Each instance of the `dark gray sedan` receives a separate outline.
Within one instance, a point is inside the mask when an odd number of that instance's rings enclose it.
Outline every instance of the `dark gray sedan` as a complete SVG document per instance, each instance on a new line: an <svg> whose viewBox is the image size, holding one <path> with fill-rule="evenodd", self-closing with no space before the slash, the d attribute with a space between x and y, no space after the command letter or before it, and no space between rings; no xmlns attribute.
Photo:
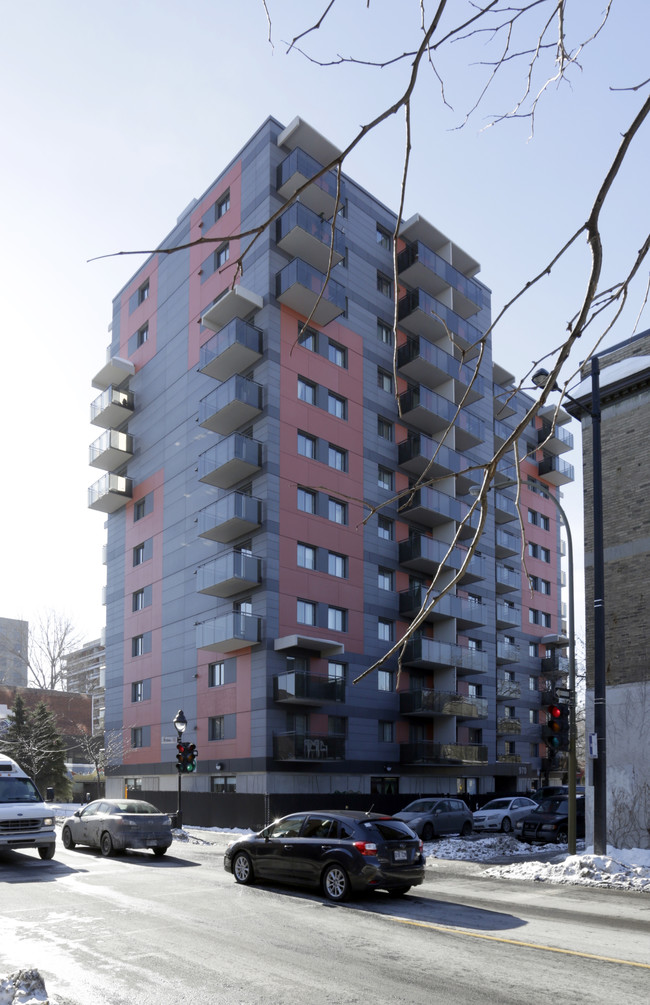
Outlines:
<svg viewBox="0 0 650 1005"><path fill-rule="evenodd" d="M165 854L172 841L171 821L168 815L159 811L155 806L142 800L128 799L102 799L90 803L65 820L62 831L62 841L65 849L72 849L78 844L98 848L105 857L129 848L144 849L150 848L157 857Z"/></svg>

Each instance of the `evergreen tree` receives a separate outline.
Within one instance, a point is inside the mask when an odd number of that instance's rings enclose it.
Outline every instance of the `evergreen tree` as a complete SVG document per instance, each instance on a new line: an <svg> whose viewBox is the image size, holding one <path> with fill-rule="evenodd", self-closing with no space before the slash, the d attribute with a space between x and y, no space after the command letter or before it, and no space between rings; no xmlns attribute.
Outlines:
<svg viewBox="0 0 650 1005"><path fill-rule="evenodd" d="M54 786L56 798L63 799L68 798L69 786L65 765L65 748L54 715L45 702L41 701L32 712L28 711L21 696L17 694L10 718L10 722L0 741L0 750L14 759L36 784L43 793L47 787Z"/></svg>

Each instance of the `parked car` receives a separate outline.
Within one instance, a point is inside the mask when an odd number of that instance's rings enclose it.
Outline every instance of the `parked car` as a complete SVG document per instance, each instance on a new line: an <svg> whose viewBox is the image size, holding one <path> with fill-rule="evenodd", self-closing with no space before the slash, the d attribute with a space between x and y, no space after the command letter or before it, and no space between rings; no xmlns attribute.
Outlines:
<svg viewBox="0 0 650 1005"><path fill-rule="evenodd" d="M407 823L423 840L428 842L437 837L448 834L460 834L465 837L473 831L473 816L466 804L460 799L444 797L445 798L421 798L409 804L393 817Z"/></svg>
<svg viewBox="0 0 650 1005"><path fill-rule="evenodd" d="M528 797L516 796L518 797L504 797L491 800L480 809L473 813L473 826L475 831L501 831L505 833L511 832L516 822L534 810L538 804Z"/></svg>
<svg viewBox="0 0 650 1005"><path fill-rule="evenodd" d="M540 788L531 794L531 798L538 803L551 796L564 795L568 795L569 789L568 785L551 785ZM583 795L585 791L584 786L576 786L576 793Z"/></svg>
<svg viewBox="0 0 650 1005"><path fill-rule="evenodd" d="M568 825L569 803L567 795L555 795L542 800L533 811L517 823L515 829L515 835L521 840L527 842L537 842L565 844L568 840ZM576 797L576 837L585 838L585 802L583 794Z"/></svg>
<svg viewBox="0 0 650 1005"><path fill-rule="evenodd" d="M102 799L90 803L65 820L62 831L62 841L65 849L72 849L78 844L98 848L105 857L130 848L151 848L155 856L163 856L172 842L171 818L146 801L133 799Z"/></svg>
<svg viewBox="0 0 650 1005"><path fill-rule="evenodd" d="M422 853L422 843L409 827L401 821L379 814L348 811L318 811L292 814L274 822L259 832L236 840L227 847L224 858L224 868L241 884L248 884L258 880L266 880L322 889L325 896L333 901L342 901L351 894L373 889L383 889L394 895L402 895L424 881L425 859Z"/></svg>

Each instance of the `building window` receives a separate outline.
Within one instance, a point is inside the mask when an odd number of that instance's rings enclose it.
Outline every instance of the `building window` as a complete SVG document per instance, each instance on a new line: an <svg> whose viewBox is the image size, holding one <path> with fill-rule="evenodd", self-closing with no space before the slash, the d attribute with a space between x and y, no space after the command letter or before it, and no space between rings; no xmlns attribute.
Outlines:
<svg viewBox="0 0 650 1005"><path fill-rule="evenodd" d="M515 682L516 678L515 672L511 670L506 670L504 673L504 680L511 682Z"/></svg>
<svg viewBox="0 0 650 1005"><path fill-rule="evenodd" d="M379 246L389 251L392 249L392 236L391 232L387 230L378 224L377 223L376 232L376 241Z"/></svg>
<svg viewBox="0 0 650 1005"><path fill-rule="evenodd" d="M505 741L505 754L511 756L516 755L516 745L514 741Z"/></svg>
<svg viewBox="0 0 650 1005"><path fill-rule="evenodd" d="M215 794L232 793L236 792L236 776L211 776L211 792Z"/></svg>
<svg viewBox="0 0 650 1005"><path fill-rule="evenodd" d="M131 688L131 699L132 703L141 702L144 700L144 692L143 681L140 681L132 683Z"/></svg>
<svg viewBox="0 0 650 1005"><path fill-rule="evenodd" d="M225 665L223 661L211 663L208 666L208 687L222 686L225 682Z"/></svg>
<svg viewBox="0 0 650 1005"><path fill-rule="evenodd" d="M529 691L534 692L537 690L537 679L534 675L529 675L528 680L528 687Z"/></svg>
<svg viewBox="0 0 650 1005"><path fill-rule="evenodd" d="M391 591L393 588L393 574L392 570L380 567L378 568L378 588L384 590Z"/></svg>
<svg viewBox="0 0 650 1005"><path fill-rule="evenodd" d="M551 627L551 617L550 613L534 609L529 609L529 623L549 628Z"/></svg>
<svg viewBox="0 0 650 1005"><path fill-rule="evenodd" d="M347 451L330 443L328 446L328 466L342 472L347 471Z"/></svg>
<svg viewBox="0 0 650 1005"><path fill-rule="evenodd" d="M307 326L299 325L298 328L298 344L303 347L312 352L316 350L317 331Z"/></svg>
<svg viewBox="0 0 650 1005"><path fill-rule="evenodd" d="M314 459L316 454L316 439L309 435L298 431L298 437L297 441L298 449L298 454L307 458Z"/></svg>
<svg viewBox="0 0 650 1005"><path fill-rule="evenodd" d="M136 727L131 730L131 748L139 748L143 747L143 731L142 727Z"/></svg>
<svg viewBox="0 0 650 1005"><path fill-rule="evenodd" d="M144 498L138 500L134 503L133 514L134 522L135 522L143 518L146 514L146 502Z"/></svg>
<svg viewBox="0 0 650 1005"><path fill-rule="evenodd" d="M132 638L132 657L140 656L144 654L144 635L138 635Z"/></svg>
<svg viewBox="0 0 650 1005"><path fill-rule="evenodd" d="M331 521L341 525L347 525L347 504L331 497L328 500L328 519Z"/></svg>
<svg viewBox="0 0 650 1005"><path fill-rule="evenodd" d="M224 716L221 715L208 718L208 739L212 741L217 740L224 740Z"/></svg>
<svg viewBox="0 0 650 1005"><path fill-rule="evenodd" d="M393 692L393 671L379 670L377 674L378 690Z"/></svg>
<svg viewBox="0 0 650 1005"><path fill-rule="evenodd" d="M377 291L381 294L387 297L392 297L393 285L391 279L379 271L377 273Z"/></svg>
<svg viewBox="0 0 650 1005"><path fill-rule="evenodd" d="M378 487L391 492L393 488L393 472L379 464L378 469Z"/></svg>
<svg viewBox="0 0 650 1005"><path fill-rule="evenodd" d="M315 603L299 599L297 602L297 623L310 626L314 626L316 622L316 607Z"/></svg>
<svg viewBox="0 0 650 1005"><path fill-rule="evenodd" d="M515 706L504 706L504 714L505 718L512 719L516 718L516 711Z"/></svg>
<svg viewBox="0 0 650 1005"><path fill-rule="evenodd" d="M378 620L378 639L383 642L391 642L393 639L393 623L390 619L380 618Z"/></svg>
<svg viewBox="0 0 650 1005"><path fill-rule="evenodd" d="M230 194L229 190L216 202L216 212L215 214L217 220L224 216L226 212L230 209Z"/></svg>
<svg viewBox="0 0 650 1005"><path fill-rule="evenodd" d="M298 510L311 514L316 513L316 493L310 490L298 487L297 494L297 506Z"/></svg>
<svg viewBox="0 0 650 1005"><path fill-rule="evenodd" d="M550 550L532 542L529 542L528 551L530 557L538 559L547 563L551 562Z"/></svg>
<svg viewBox="0 0 650 1005"><path fill-rule="evenodd" d="M337 679L345 680L346 665L344 663L336 661L328 661L328 677L330 680Z"/></svg>
<svg viewBox="0 0 650 1005"><path fill-rule="evenodd" d="M468 686L468 697L482 697L482 685L478 684L471 684L471 682Z"/></svg>
<svg viewBox="0 0 650 1005"><path fill-rule="evenodd" d="M219 248L215 253L215 270L225 265L230 256L229 243L226 243Z"/></svg>
<svg viewBox="0 0 650 1005"><path fill-rule="evenodd" d="M392 422L382 417L378 416L377 423L377 428L378 436L389 442L393 442L393 432L394 428Z"/></svg>
<svg viewBox="0 0 650 1005"><path fill-rule="evenodd" d="M346 368L347 364L347 357L346 350L344 347L330 339L328 339L328 357L329 361L342 368Z"/></svg>
<svg viewBox="0 0 650 1005"><path fill-rule="evenodd" d="M529 724L534 725L537 723L536 715L536 711L533 709L529 709Z"/></svg>
<svg viewBox="0 0 650 1005"><path fill-rule="evenodd" d="M328 715L328 735L333 736L347 736L347 718L342 716L338 716Z"/></svg>
<svg viewBox="0 0 650 1005"><path fill-rule="evenodd" d="M329 605L327 615L327 625L328 629L341 632L347 631L347 610Z"/></svg>
<svg viewBox="0 0 650 1005"><path fill-rule="evenodd" d="M531 742L529 745L529 756L535 759L538 755L538 744Z"/></svg>
<svg viewBox="0 0 650 1005"><path fill-rule="evenodd" d="M538 657L538 651L536 643L529 643L529 656L536 658Z"/></svg>
<svg viewBox="0 0 650 1005"><path fill-rule="evenodd" d="M298 399L308 404L313 405L315 404L315 396L316 390L314 384L300 377L298 379Z"/></svg>
<svg viewBox="0 0 650 1005"><path fill-rule="evenodd" d="M379 721L378 726L378 736L379 742L394 742L394 723L390 721Z"/></svg>
<svg viewBox="0 0 650 1005"><path fill-rule="evenodd" d="M377 319L377 337L382 343L389 346L393 346L393 332L391 327L379 319Z"/></svg>
<svg viewBox="0 0 650 1005"><path fill-rule="evenodd" d="M136 338L136 348L142 346L148 339L149 325L145 324L137 331Z"/></svg>
<svg viewBox="0 0 650 1005"><path fill-rule="evenodd" d="M328 392L327 405L327 409L329 414L342 419L346 419L347 410L346 406L347 404L345 399L337 395L332 392Z"/></svg>
<svg viewBox="0 0 650 1005"><path fill-rule="evenodd" d="M329 551L328 554L328 574L340 578L347 578L347 557L343 555Z"/></svg>
<svg viewBox="0 0 650 1005"><path fill-rule="evenodd" d="M297 565L300 567L312 570L316 570L316 548L299 542L297 545Z"/></svg>
<svg viewBox="0 0 650 1005"><path fill-rule="evenodd" d="M386 517L380 515L378 518L378 537L384 540L393 540L393 521Z"/></svg>
<svg viewBox="0 0 650 1005"><path fill-rule="evenodd" d="M547 596L551 594L551 583L537 576L529 576L529 581L531 590L536 591Z"/></svg>
<svg viewBox="0 0 650 1005"><path fill-rule="evenodd" d="M132 611L136 612L144 609L145 605L145 590L141 589L136 591L132 595Z"/></svg>
<svg viewBox="0 0 650 1005"><path fill-rule="evenodd" d="M133 567L137 566L143 563L145 559L145 546L143 542L133 548Z"/></svg>
<svg viewBox="0 0 650 1005"><path fill-rule="evenodd" d="M534 510L528 509L528 523L537 526L546 531L550 530L550 519L549 517Z"/></svg>
<svg viewBox="0 0 650 1005"><path fill-rule="evenodd" d="M377 374L377 384L380 389L389 393L392 393L393 387L393 383L392 374L385 370L378 367Z"/></svg>
<svg viewBox="0 0 650 1005"><path fill-rule="evenodd" d="M468 649L472 651L482 651L482 642L479 640L470 638L468 641Z"/></svg>
<svg viewBox="0 0 650 1005"><path fill-rule="evenodd" d="M150 285L148 279L138 290L138 304L141 304L148 299L150 291Z"/></svg>

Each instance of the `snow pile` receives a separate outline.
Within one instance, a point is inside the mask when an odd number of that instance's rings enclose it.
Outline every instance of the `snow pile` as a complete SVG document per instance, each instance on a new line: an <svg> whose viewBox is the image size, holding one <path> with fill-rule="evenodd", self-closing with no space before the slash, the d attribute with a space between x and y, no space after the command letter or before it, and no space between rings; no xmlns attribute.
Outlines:
<svg viewBox="0 0 650 1005"><path fill-rule="evenodd" d="M48 1005L49 1001L44 982L38 970L34 969L16 971L5 979L0 980L0 1005Z"/></svg>
<svg viewBox="0 0 650 1005"><path fill-rule="evenodd" d="M531 861L486 869L486 875L497 878L525 880L587 886L595 886L646 892L650 892L650 851L641 849L619 850L608 846L608 855L580 854L564 857L561 861L551 862Z"/></svg>

